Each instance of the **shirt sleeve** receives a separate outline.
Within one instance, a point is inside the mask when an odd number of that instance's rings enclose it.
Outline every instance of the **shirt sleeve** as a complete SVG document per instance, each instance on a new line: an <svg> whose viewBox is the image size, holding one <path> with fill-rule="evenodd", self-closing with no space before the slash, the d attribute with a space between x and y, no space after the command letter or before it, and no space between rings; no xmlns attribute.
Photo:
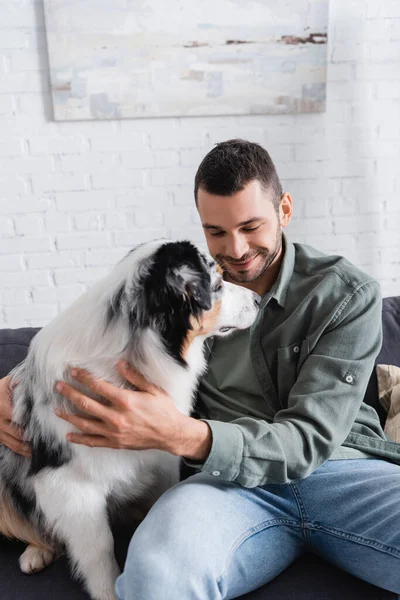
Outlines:
<svg viewBox="0 0 400 600"><path fill-rule="evenodd" d="M224 480L235 481L246 487L254 487L272 483L286 483L307 477L328 459L347 437L358 414L374 364L382 344L382 304L379 285L371 280L345 298L309 356L305 361L289 394L287 407L277 412L272 423L259 419L247 417L238 418L229 423L204 419L212 431L212 446L208 457L204 463L197 463L184 459L185 463Z"/></svg>

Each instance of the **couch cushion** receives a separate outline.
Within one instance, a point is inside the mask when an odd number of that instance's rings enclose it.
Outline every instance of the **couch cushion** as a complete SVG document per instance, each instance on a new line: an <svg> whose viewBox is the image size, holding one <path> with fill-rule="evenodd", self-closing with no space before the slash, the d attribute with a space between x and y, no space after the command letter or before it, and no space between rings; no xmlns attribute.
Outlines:
<svg viewBox="0 0 400 600"><path fill-rule="evenodd" d="M366 600L398 600L399 596L362 581L339 569L313 554L307 553L302 556L287 569L272 581L258 590L241 596L240 600Z"/></svg>
<svg viewBox="0 0 400 600"><path fill-rule="evenodd" d="M398 595L380 589L357 579L314 555L305 554L271 582L258 590L242 596L240 600L338 600L398 600ZM22 575L18 565L18 558L25 548L24 544L0 540L0 600L91 600L80 583L70 577L70 571L65 557L61 558L41 572L33 575ZM127 543L116 543L116 553L119 566L123 568Z"/></svg>
<svg viewBox="0 0 400 600"><path fill-rule="evenodd" d="M82 583L76 579L71 577L71 570L65 555L39 573L28 575L22 573L19 567L18 558L26 548L26 544L7 540L0 536L0 600L90 600L89 596L84 589ZM114 531L116 558L121 570L123 569L130 540L133 533L128 529L117 526Z"/></svg>

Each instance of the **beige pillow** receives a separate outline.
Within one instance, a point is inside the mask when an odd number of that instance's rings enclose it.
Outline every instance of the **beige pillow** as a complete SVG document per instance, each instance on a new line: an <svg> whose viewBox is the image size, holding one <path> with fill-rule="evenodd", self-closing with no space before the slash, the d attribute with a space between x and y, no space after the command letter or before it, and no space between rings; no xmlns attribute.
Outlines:
<svg viewBox="0 0 400 600"><path fill-rule="evenodd" d="M392 365L377 365L376 369L378 384L379 401L385 409L387 413L387 418L384 431L393 441L400 443L400 368Z"/></svg>

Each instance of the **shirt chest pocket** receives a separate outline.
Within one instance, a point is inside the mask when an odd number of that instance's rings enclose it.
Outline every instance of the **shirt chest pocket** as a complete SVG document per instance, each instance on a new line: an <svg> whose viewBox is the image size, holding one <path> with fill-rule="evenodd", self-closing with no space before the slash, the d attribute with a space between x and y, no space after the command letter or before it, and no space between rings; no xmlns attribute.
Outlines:
<svg viewBox="0 0 400 600"><path fill-rule="evenodd" d="M280 401L283 406L287 406L287 399L292 388L295 383L301 368L309 354L309 340L302 340L304 341L295 342L288 346L277 349L277 375L278 393Z"/></svg>

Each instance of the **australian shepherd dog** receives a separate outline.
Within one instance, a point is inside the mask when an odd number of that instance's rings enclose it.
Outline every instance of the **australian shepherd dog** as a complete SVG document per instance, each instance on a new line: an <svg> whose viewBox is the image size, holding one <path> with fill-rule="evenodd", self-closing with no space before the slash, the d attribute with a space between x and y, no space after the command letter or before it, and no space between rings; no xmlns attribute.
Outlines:
<svg viewBox="0 0 400 600"><path fill-rule="evenodd" d="M13 421L24 428L32 448L32 457L23 457L0 444L0 533L29 544L19 559L22 572L29 573L40 570L64 552L68 555L74 574L82 579L93 600L115 600L114 586L119 570L114 554L113 538L109 521L109 507L113 502L138 499L148 494L155 500L167 489L179 481L179 457L160 450L132 450L97 448L67 443L66 434L77 429L54 414L56 407L72 412L79 412L68 400L54 390L57 380L65 380L100 402L105 402L70 377L70 366L84 368L96 377L126 388L132 387L122 378L116 366L120 359L125 359L150 381L168 393L183 414L190 414L198 379L205 372L204 343L209 336L227 336L231 330L248 328L255 321L258 309L256 295L243 287L224 282L220 268L212 258L204 254L188 241L174 242L159 240L137 246L107 275L40 331L33 340L26 359L11 372L11 388L13 407Z"/></svg>

